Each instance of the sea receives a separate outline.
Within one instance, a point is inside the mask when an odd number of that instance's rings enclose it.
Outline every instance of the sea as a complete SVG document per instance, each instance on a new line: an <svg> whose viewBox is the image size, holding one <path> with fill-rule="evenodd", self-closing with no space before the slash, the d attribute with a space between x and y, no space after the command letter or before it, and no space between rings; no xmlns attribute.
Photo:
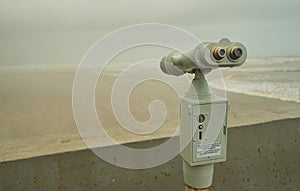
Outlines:
<svg viewBox="0 0 300 191"><path fill-rule="evenodd" d="M278 99L286 101L291 101L300 103L300 57L265 57L261 58L248 58L246 63L239 67L221 70L224 78L227 91L257 96L272 98Z"/></svg>
<svg viewBox="0 0 300 191"><path fill-rule="evenodd" d="M211 73L216 73L215 71L210 73L206 76L209 80L209 85L214 89L221 89L221 91L238 93L243 94L264 97L300 103L300 57L293 56L295 57L266 57L248 58L244 64L238 67L228 68L220 68L217 75ZM153 62L149 67L140 69L137 73L144 73L144 71L150 72L154 72L154 66L158 67L158 62ZM118 70L117 67L113 67L112 71ZM190 81L193 77L193 75L189 75ZM222 92L220 96L224 95Z"/></svg>

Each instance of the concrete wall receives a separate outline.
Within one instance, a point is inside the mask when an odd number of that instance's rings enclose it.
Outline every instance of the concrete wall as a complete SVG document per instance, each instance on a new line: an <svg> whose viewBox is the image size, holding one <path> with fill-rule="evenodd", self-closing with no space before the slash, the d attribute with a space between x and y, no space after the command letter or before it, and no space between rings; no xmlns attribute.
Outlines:
<svg viewBox="0 0 300 191"><path fill-rule="evenodd" d="M122 169L111 165L100 159L89 150L83 150L81 151L71 152L7 162L0 163L0 190L93 190L102 190L111 191L120 190L125 191L138 190L157 191L162 190L183 191L182 168L182 159L178 156L171 161L161 166L155 168L144 170L132 170ZM299 126L300 122L300 118L296 119L289 119L229 129L228 140L228 161L215 165L215 171L213 189L215 191L229 191L250 190L273 191L279 190L296 191L300 191L300 160L299 139L300 131ZM134 143L130 146L138 146L143 145L150 146L164 140L155 140L146 142Z"/></svg>

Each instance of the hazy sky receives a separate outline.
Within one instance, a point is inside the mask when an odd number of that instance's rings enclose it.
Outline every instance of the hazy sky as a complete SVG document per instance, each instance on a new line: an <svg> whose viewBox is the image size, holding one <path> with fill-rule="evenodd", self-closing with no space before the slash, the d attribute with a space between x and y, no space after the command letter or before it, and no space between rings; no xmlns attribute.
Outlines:
<svg viewBox="0 0 300 191"><path fill-rule="evenodd" d="M185 29L205 41L211 40L215 41L225 36L237 41L243 42L247 47L250 56L279 56L300 55L299 41L300 29L300 0L250 0L246 1L240 0L193 0L189 1L153 0L149 1L135 0L111 0L107 1L93 0L0 0L0 65L39 64L78 64L87 49L102 36L118 28L128 25L146 22L156 22L175 25Z"/></svg>

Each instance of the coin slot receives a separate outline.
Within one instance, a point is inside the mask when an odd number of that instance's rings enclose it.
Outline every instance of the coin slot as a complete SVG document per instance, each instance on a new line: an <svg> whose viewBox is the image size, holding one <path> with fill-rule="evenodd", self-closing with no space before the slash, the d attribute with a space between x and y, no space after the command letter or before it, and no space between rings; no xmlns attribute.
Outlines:
<svg viewBox="0 0 300 191"><path fill-rule="evenodd" d="M199 140L202 140L202 131L200 131L199 134Z"/></svg>

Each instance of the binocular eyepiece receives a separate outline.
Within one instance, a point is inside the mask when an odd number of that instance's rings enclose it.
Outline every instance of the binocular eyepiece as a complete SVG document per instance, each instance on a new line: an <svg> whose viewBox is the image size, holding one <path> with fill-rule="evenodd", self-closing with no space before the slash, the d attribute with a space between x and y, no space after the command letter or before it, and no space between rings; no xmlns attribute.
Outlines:
<svg viewBox="0 0 300 191"><path fill-rule="evenodd" d="M218 62L219 62L225 59L226 55L226 50L224 48L220 47L214 47L212 51L211 50L212 54L212 57Z"/></svg>
<svg viewBox="0 0 300 191"><path fill-rule="evenodd" d="M214 47L211 51L212 53L212 57L216 62L220 62L222 61L227 57L230 61L234 62L238 61L239 57L240 59L243 54L243 49L237 46L230 47L226 50L225 48L217 46L218 47Z"/></svg>
<svg viewBox="0 0 300 191"><path fill-rule="evenodd" d="M192 73L196 70L210 71L215 68L220 67L234 67L238 66L242 64L246 61L247 55L247 51L244 45L240 43L236 42L230 42L230 40L226 38L222 38L219 42L208 42L199 44L197 47L186 53L173 52L162 59L160 65L162 71L167 74L179 76L187 72Z"/></svg>
<svg viewBox="0 0 300 191"><path fill-rule="evenodd" d="M232 61L237 61L243 54L243 50L239 47L233 47L229 49L228 54L228 58Z"/></svg>

